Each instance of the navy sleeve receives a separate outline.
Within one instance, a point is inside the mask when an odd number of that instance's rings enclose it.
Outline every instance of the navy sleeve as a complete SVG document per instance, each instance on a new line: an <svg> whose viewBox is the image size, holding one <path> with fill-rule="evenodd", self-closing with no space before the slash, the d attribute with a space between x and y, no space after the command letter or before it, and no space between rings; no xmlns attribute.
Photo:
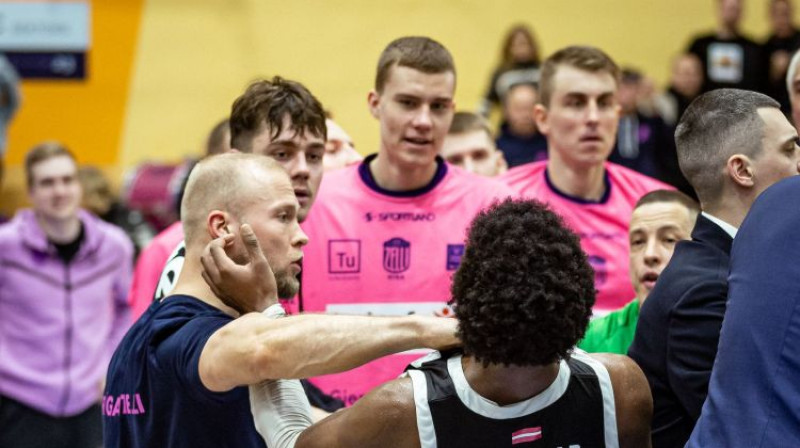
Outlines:
<svg viewBox="0 0 800 448"><path fill-rule="evenodd" d="M162 341L155 351L158 363L162 371L173 378L175 385L184 389L189 396L198 401L228 402L243 398L241 394L246 393L246 388L239 388L226 392L212 392L203 385L199 375L199 358L210 336L226 324L231 322L230 318L219 316L200 316L194 318L169 337Z"/></svg>

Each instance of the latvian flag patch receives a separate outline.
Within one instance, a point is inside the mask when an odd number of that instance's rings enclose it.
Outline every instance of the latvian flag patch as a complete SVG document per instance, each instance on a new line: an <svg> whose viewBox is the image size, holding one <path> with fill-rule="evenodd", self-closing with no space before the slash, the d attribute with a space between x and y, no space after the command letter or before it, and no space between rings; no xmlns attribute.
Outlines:
<svg viewBox="0 0 800 448"><path fill-rule="evenodd" d="M542 431L541 427L535 427L531 428L525 428L512 433L511 437L512 445L531 442L538 440L542 438Z"/></svg>

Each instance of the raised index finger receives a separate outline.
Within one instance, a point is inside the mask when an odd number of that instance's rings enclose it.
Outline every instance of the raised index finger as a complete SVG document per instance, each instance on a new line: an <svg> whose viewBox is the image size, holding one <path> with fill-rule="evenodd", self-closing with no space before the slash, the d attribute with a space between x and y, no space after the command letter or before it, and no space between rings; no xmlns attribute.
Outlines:
<svg viewBox="0 0 800 448"><path fill-rule="evenodd" d="M215 249L225 251L221 248L225 246L225 240L222 238L217 238L208 243L204 249L201 258L201 263L204 271L211 280L220 281L219 265L212 253Z"/></svg>

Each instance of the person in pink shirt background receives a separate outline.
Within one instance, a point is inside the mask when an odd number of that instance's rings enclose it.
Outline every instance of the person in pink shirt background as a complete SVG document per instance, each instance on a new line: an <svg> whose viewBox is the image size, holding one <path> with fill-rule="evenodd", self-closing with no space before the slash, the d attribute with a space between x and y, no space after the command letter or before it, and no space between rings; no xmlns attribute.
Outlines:
<svg viewBox="0 0 800 448"><path fill-rule="evenodd" d="M547 137L549 152L547 161L529 163L508 171L501 179L524 197L546 202L576 231L595 271L595 285L598 291L594 313L600 315L624 306L634 294L629 279L627 227L634 205L641 196L652 190L673 188L658 181L607 161L616 138L620 109L616 97L620 70L610 57L597 48L573 46L562 49L548 58L542 66L539 103L535 109L537 127Z"/></svg>
<svg viewBox="0 0 800 448"><path fill-rule="evenodd" d="M299 311L371 315L399 315L414 314L452 316L448 305L450 280L463 255L466 230L473 216L497 199L512 195L511 190L497 181L472 174L448 164L439 155L454 114L455 67L450 52L439 43L426 37L404 37L390 43L380 57L374 90L368 96L369 111L380 122L380 145L377 153L367 157L361 164L326 173L316 205L302 226L311 241L305 250ZM399 375L410 361L422 354L416 352L388 357L349 372L312 379L323 391L350 404L372 388Z"/></svg>

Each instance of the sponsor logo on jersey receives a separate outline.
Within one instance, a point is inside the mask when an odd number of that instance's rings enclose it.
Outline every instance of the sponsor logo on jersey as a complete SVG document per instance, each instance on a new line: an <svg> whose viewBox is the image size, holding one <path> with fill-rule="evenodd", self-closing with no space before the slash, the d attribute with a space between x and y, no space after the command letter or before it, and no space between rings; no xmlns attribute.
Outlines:
<svg viewBox="0 0 800 448"><path fill-rule="evenodd" d="M136 415L145 414L146 411L139 393L134 393L133 395L129 394L113 395L104 395L103 397L101 406L103 415L111 417L122 415Z"/></svg>
<svg viewBox="0 0 800 448"><path fill-rule="evenodd" d="M366 212L364 218L366 222L385 222L389 221L396 222L428 222L435 221L436 217L435 213L429 212L381 212L377 213L373 212Z"/></svg>
<svg viewBox="0 0 800 448"><path fill-rule="evenodd" d="M340 240L328 240L328 270L329 274L349 274L360 273L361 265L361 241L353 239L344 239Z"/></svg>
<svg viewBox="0 0 800 448"><path fill-rule="evenodd" d="M461 259L464 254L465 250L465 244L447 244L447 252L446 269L449 271L457 270L461 262Z"/></svg>
<svg viewBox="0 0 800 448"><path fill-rule="evenodd" d="M542 431L541 427L534 427L530 428L526 428L516 431L511 434L511 439L512 445L514 445L531 442L538 440L542 438Z"/></svg>
<svg viewBox="0 0 800 448"><path fill-rule="evenodd" d="M383 243L383 269L392 274L399 274L408 270L410 266L411 252L411 243L401 238L393 238Z"/></svg>
<svg viewBox="0 0 800 448"><path fill-rule="evenodd" d="M595 273L595 287L600 288L606 283L608 274L607 271L607 264L606 259L600 256L596 255L589 255L588 260L593 269Z"/></svg>

